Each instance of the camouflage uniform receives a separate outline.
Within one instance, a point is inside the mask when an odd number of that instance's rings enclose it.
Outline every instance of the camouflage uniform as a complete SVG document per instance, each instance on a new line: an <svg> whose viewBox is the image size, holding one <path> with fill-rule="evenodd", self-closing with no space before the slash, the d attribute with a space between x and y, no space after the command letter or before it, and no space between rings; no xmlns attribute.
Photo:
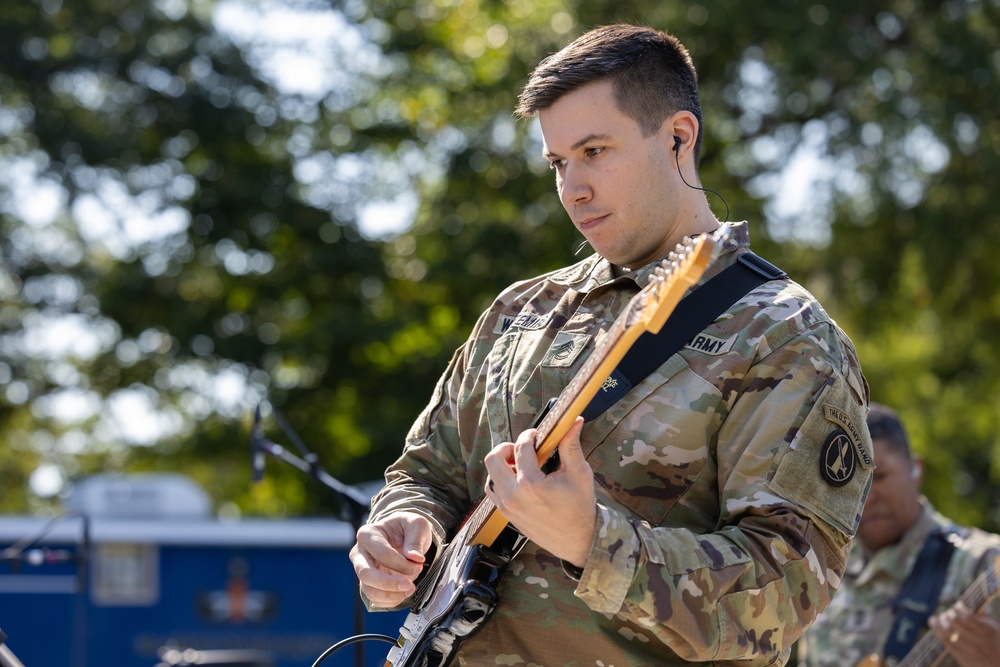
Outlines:
<svg viewBox="0 0 1000 667"><path fill-rule="evenodd" d="M798 646L798 664L807 667L838 667L856 665L861 659L873 654L881 655L894 619L892 605L909 573L926 538L935 527L956 527L948 520L939 514L924 500L921 516L897 544L880 550L866 562L861 544L857 543L851 553L843 584L827 610L807 632ZM988 569L1000 546L1000 537L975 529L959 529L964 535L952 557L940 597L936 613L943 612L955 603L980 573ZM988 612L1000 620L1000 603L995 598L988 606ZM937 666L954 667L956 663L947 654Z"/></svg>
<svg viewBox="0 0 1000 667"><path fill-rule="evenodd" d="M598 506L595 540L579 582L569 576L555 557L529 543L512 565L500 591L501 602L493 618L463 644L456 665L588 666L614 667L686 664L693 661L746 665L785 664L793 642L828 601L840 581L871 477L871 444L864 426L869 392L850 341L809 293L790 280L770 281L751 292L603 414L583 427L582 446L595 475ZM596 254L576 265L508 287L482 316L438 383L431 401L410 431L402 457L387 470L387 486L373 501L373 520L404 508L424 513L434 525L439 543L482 492L487 473L482 461L490 448L528 429L549 398L558 395L585 359L595 336L608 329L654 269L618 270ZM836 487L821 475L828 442L851 433L844 455L858 464ZM750 244L746 223L738 223L702 282L735 262Z"/></svg>

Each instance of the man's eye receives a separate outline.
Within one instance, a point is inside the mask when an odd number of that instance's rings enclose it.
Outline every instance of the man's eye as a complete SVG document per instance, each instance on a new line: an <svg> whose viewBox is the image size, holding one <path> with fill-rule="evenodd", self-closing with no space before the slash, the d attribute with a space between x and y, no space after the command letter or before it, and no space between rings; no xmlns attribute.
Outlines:
<svg viewBox="0 0 1000 667"><path fill-rule="evenodd" d="M586 149L585 153L586 153L588 157L595 157L604 151L604 147L591 147Z"/></svg>
<svg viewBox="0 0 1000 667"><path fill-rule="evenodd" d="M550 169L561 170L565 164L565 160L560 159L558 160L553 160L549 162Z"/></svg>

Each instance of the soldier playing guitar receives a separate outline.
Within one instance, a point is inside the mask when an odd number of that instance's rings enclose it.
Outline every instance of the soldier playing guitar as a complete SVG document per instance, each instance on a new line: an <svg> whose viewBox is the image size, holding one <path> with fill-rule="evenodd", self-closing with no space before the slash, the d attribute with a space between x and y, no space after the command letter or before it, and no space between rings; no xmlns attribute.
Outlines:
<svg viewBox="0 0 1000 667"><path fill-rule="evenodd" d="M628 368L597 378L610 406L584 423L569 411L557 429L530 429L552 397L567 405L579 375L671 252L709 234L721 240L717 257L693 289L693 296L749 253L748 223L718 222L701 188L697 167L705 134L694 66L686 49L672 35L639 26L615 25L592 30L538 65L521 95L517 114L537 121L563 207L595 253L573 265L510 285L485 311L441 378L427 407L411 429L400 457L390 468L351 556L369 607L412 609L386 665L525 665L659 666L711 661L716 665L782 665L803 630L829 602L839 580L872 476L871 444L863 424L869 391L851 342L810 293L780 273L747 293L640 381L628 381ZM476 552L471 560L442 558L456 541ZM553 463L536 450L542 440L559 453Z"/></svg>

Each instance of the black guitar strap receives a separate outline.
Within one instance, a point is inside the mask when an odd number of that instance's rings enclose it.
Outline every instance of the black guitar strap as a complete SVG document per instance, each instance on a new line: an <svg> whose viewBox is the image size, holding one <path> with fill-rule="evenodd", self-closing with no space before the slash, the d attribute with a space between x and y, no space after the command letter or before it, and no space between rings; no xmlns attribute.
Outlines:
<svg viewBox="0 0 1000 667"><path fill-rule="evenodd" d="M586 421L591 421L602 414L637 384L686 344L690 342L719 316L750 291L767 281L785 278L787 273L752 252L746 252L732 265L682 299L657 334L644 333L634 343L582 414Z"/></svg>
<svg viewBox="0 0 1000 667"><path fill-rule="evenodd" d="M920 632L936 608L955 546L953 539L959 533L948 529L937 529L928 535L910 573L901 588L894 603L895 618L883 651L883 664L896 664L906 656L913 647Z"/></svg>

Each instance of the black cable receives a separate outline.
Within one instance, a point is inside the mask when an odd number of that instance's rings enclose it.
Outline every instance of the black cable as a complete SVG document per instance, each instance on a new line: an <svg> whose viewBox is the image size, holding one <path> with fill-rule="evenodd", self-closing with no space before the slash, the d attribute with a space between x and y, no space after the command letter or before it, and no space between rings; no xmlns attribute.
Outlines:
<svg viewBox="0 0 1000 667"><path fill-rule="evenodd" d="M727 224L730 213L728 204L724 198L719 192L707 188L694 186L689 184L684 177L679 162L679 154L680 142L679 138L675 136L675 141L674 145L675 157L679 174L682 181L687 187L705 192L709 192L714 194L722 200L726 208L726 214L725 218L722 222L722 224Z"/></svg>
<svg viewBox="0 0 1000 667"><path fill-rule="evenodd" d="M317 667L327 658L339 649L358 642L372 640L381 640L395 645L397 640L385 635L371 633L366 634L362 634L347 638L326 649L313 664L312 667Z"/></svg>

